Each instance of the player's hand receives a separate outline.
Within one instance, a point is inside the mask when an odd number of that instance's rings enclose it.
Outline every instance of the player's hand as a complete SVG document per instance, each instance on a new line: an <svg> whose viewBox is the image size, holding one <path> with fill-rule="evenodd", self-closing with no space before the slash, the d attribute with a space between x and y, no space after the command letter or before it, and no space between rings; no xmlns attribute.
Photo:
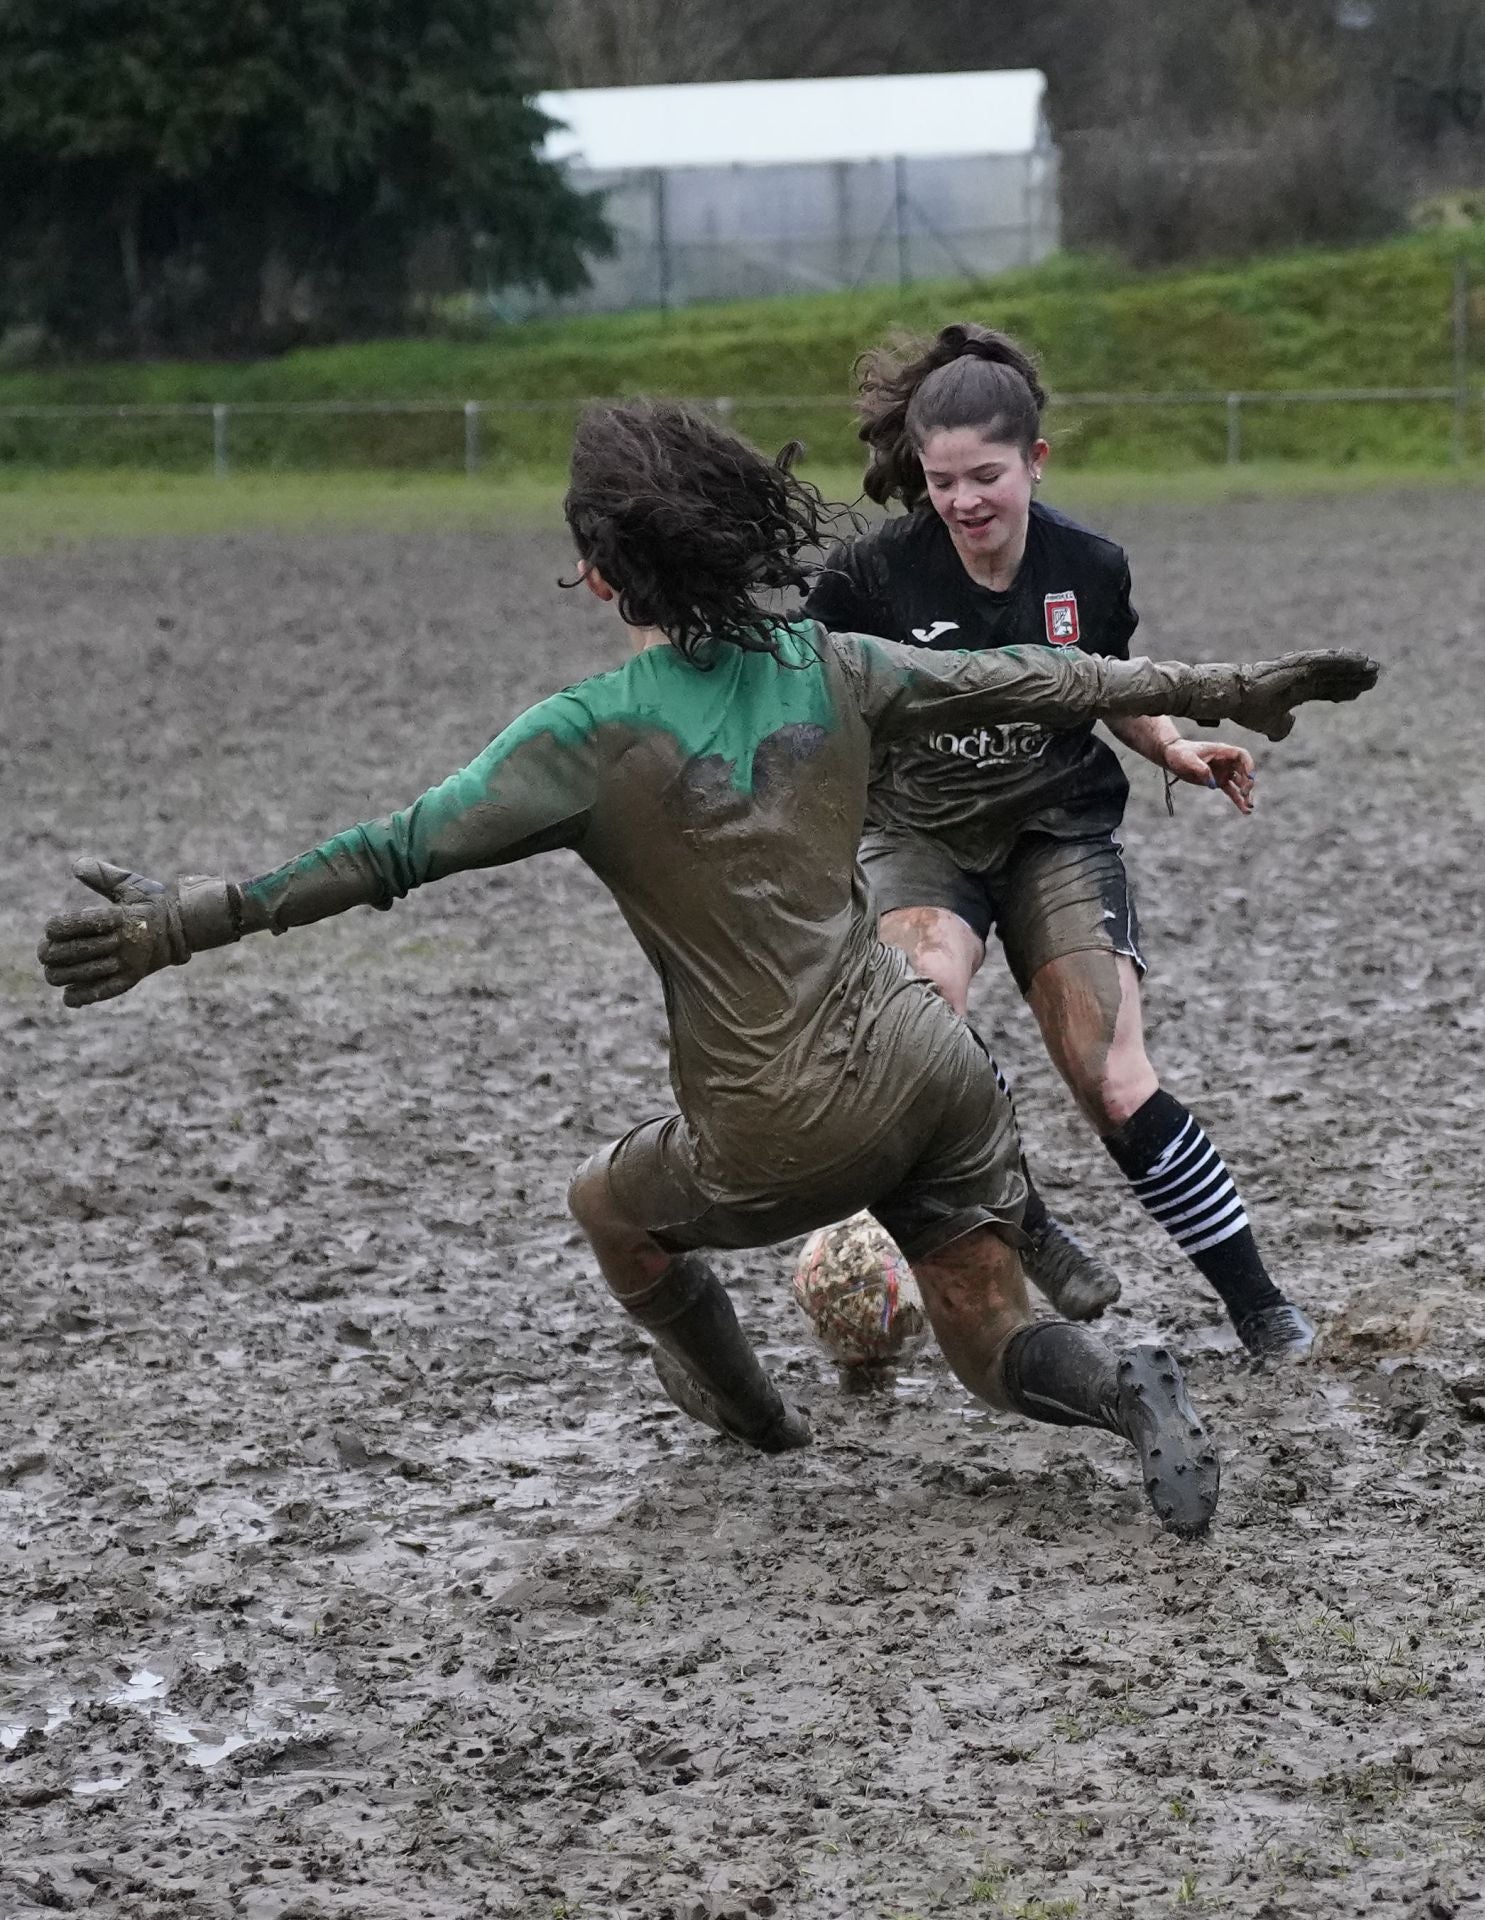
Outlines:
<svg viewBox="0 0 1485 1920"><path fill-rule="evenodd" d="M1375 685L1381 670L1377 662L1362 654L1342 650L1315 650L1287 655L1278 660L1242 666L1238 671L1239 687L1236 698L1222 702L1228 718L1276 742L1287 737L1295 725L1293 708L1310 701L1344 702L1354 700Z"/></svg>
<svg viewBox="0 0 1485 1920"><path fill-rule="evenodd" d="M1252 755L1241 747L1219 742L1204 742L1181 739L1169 742L1163 751L1161 764L1172 777L1191 784L1223 791L1242 814L1251 814L1254 809L1255 764Z"/></svg>
<svg viewBox="0 0 1485 1920"><path fill-rule="evenodd" d="M49 921L37 952L48 983L61 988L66 1006L83 1007L122 995L156 970L185 963L195 951L239 938L234 893L224 880L188 877L167 884L90 857L75 864L74 875L107 903L58 916Z"/></svg>

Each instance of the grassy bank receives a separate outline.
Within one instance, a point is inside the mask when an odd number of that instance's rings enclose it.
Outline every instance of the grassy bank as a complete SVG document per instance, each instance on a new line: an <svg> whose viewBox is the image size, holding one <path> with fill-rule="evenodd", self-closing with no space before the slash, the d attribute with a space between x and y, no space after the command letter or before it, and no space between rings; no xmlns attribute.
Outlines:
<svg viewBox="0 0 1485 1920"><path fill-rule="evenodd" d="M11 474L0 483L0 553L11 555L98 539L212 536L267 531L351 530L472 531L495 526L557 527L560 519L561 481L527 475L505 482L438 475L383 475L355 472L243 476L204 484L194 476L118 471ZM1393 488L1464 486L1485 490L1485 461L1457 469L1357 465L1341 470L1298 463L1256 464L1235 473L1223 467L1151 472L1063 471L1048 493L1056 505L1094 520L1125 503L1186 506L1265 495L1296 499ZM855 471L815 464L807 470L830 499L849 499L855 494Z"/></svg>
<svg viewBox="0 0 1485 1920"><path fill-rule="evenodd" d="M250 364L105 364L0 372L0 405L245 405L313 401L450 402L451 412L418 416L289 419L233 415L229 435L234 465L299 469L369 466L456 471L463 461L462 401L482 402L481 458L496 474L561 469L576 408L586 397L644 392L736 397L736 423L766 444L800 433L823 460L847 464L855 451L847 402L851 363L862 348L896 327L930 328L957 314L979 315L1016 333L1040 349L1052 387L1071 393L1448 385L1452 377L1451 291L1455 262L1463 253L1471 276L1477 375L1485 379L1485 232L1421 236L1343 253L1309 253L1220 270L1132 276L1103 261L1061 258L978 287L952 283L690 309L670 317L645 313L531 324L470 341L422 339L326 348ZM1450 441L1448 405L1256 407L1244 411L1244 453L1251 458L1341 463L1444 458ZM211 422L198 416L182 420L0 421L0 461L20 465L151 465L184 472L210 464ZM1185 467L1223 458L1228 426L1220 406L1106 410L1062 406L1052 416L1065 462L1088 467ZM1470 447L1485 452L1485 419L1477 405L1470 423Z"/></svg>

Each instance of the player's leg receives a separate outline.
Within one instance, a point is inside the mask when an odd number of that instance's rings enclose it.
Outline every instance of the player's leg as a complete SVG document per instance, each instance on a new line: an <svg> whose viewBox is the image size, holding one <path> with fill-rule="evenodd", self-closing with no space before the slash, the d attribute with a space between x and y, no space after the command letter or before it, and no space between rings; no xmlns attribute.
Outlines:
<svg viewBox="0 0 1485 1920"><path fill-rule="evenodd" d="M1027 995L1050 1055L1081 1108L1149 1215L1165 1229L1222 1299L1244 1345L1255 1354L1301 1357L1313 1343L1314 1328L1274 1284L1264 1265L1239 1194L1225 1163L1194 1116L1161 1086L1144 1047L1137 968L1127 955L1089 950L1048 961L1031 978Z"/></svg>
<svg viewBox="0 0 1485 1920"><path fill-rule="evenodd" d="M765 1452L780 1452L810 1443L808 1421L779 1394L738 1322L725 1288L699 1252L679 1250L643 1223L648 1218L678 1219L698 1210L685 1177L686 1138L680 1121L652 1122L588 1159L569 1187L569 1207L588 1238L606 1282L623 1307L657 1342L654 1365L670 1397L696 1418Z"/></svg>
<svg viewBox="0 0 1485 1920"><path fill-rule="evenodd" d="M1120 1298L1123 1286L1116 1272L1079 1238L1069 1225L1051 1212L1035 1184L1023 1148L1021 1166L1027 1189L1027 1200L1021 1223L1028 1242L1020 1255L1025 1274L1064 1318L1078 1322L1097 1318ZM1015 1113L1014 1095L993 1055L989 1058L999 1088Z"/></svg>
<svg viewBox="0 0 1485 1920"><path fill-rule="evenodd" d="M964 1034L964 1047L939 1055L930 1090L938 1120L903 1180L871 1209L902 1249L917 1278L928 1315L947 1359L964 1384L987 1403L1053 1424L1092 1425L1123 1435L1140 1453L1145 1490L1165 1525L1183 1533L1201 1532L1215 1508L1219 1483L1218 1460L1184 1392L1178 1368L1164 1348L1138 1348L1118 1355L1093 1332L1063 1320L1033 1321L1018 1246L1024 1237L1016 1223L1021 1195L1018 1137L1010 1105L998 1092L985 1059Z"/></svg>
<svg viewBox="0 0 1485 1920"><path fill-rule="evenodd" d="M881 941L902 951L917 974L930 983L961 1018L966 1017L970 984L985 958L985 938L955 912L930 905L890 910L879 916L878 933Z"/></svg>
<svg viewBox="0 0 1485 1920"><path fill-rule="evenodd" d="M992 896L980 877L960 870L940 847L916 834L884 832L868 835L862 849L863 862L881 910L877 928L882 941L902 951L917 974L929 981L960 1017L966 1017L970 984L983 963L994 910ZM1022 1169L1028 1193L1022 1225L1029 1239L1023 1262L1032 1281L1065 1317L1082 1320L1095 1317L1120 1297L1119 1277L1047 1209L1023 1154ZM1011 1092L997 1066L997 1078L1008 1099Z"/></svg>
<svg viewBox="0 0 1485 1920"><path fill-rule="evenodd" d="M1144 1346L1117 1353L1093 1332L1063 1320L1032 1319L1018 1253L994 1231L983 1227L912 1263L932 1326L951 1368L970 1391L993 1406L1055 1425L1096 1427L1125 1437L1139 1455L1146 1494L1164 1526L1188 1537L1205 1531L1217 1504L1220 1476L1218 1457L1186 1393L1176 1361L1163 1346Z"/></svg>

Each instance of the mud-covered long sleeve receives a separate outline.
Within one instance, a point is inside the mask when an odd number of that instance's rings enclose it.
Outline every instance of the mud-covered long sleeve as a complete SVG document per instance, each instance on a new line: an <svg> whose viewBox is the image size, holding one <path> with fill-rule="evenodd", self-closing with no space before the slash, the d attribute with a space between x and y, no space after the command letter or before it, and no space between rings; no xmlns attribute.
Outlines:
<svg viewBox="0 0 1485 1920"><path fill-rule="evenodd" d="M1075 728L1101 718L1123 715L1183 715L1210 723L1233 716L1242 691L1240 669L1225 665L1195 667L1140 658L1124 661L1051 646L1008 647L984 651L941 651L910 647L866 635L834 634L829 636L855 688L860 709L874 736L891 740L942 725L1026 721L1052 728Z"/></svg>
<svg viewBox="0 0 1485 1920"><path fill-rule="evenodd" d="M530 709L494 740L474 761L389 818L353 826L280 867L239 887L242 931L286 931L364 904L386 909L413 889L461 871L505 864L537 852L574 845L581 837L595 793L598 751L591 717L581 701L563 692Z"/></svg>

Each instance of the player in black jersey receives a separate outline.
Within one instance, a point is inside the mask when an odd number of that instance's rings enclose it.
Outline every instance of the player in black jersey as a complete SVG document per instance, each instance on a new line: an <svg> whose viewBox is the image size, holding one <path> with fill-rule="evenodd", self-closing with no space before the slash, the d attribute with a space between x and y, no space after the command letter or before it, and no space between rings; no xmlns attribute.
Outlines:
<svg viewBox="0 0 1485 1920"><path fill-rule="evenodd" d="M1142 1042L1138 922L1117 836L1129 788L1117 758L1089 726L1075 733L1014 724L933 732L882 750L875 761L862 859L873 884L882 939L901 948L962 1015L993 925L1058 1071L1148 1212L1170 1233L1221 1297L1246 1348L1258 1355L1303 1357L1315 1331L1268 1277L1235 1184L1197 1119L1161 1086ZM1039 643L1126 659L1137 622L1123 549L1033 499L1049 449L1039 425L1045 398L1033 359L1007 337L968 323L945 327L933 342L877 351L863 361L859 430L871 453L864 487L873 499L908 509L831 553L806 607L829 630L868 632L930 649L987 649ZM1177 779L1220 790L1244 813L1252 811L1253 759L1241 746L1186 740L1170 718L1110 720L1114 736ZM1118 1282L1052 1217L1031 1188L1027 1270L1064 1313L1096 1311L1117 1296Z"/></svg>

